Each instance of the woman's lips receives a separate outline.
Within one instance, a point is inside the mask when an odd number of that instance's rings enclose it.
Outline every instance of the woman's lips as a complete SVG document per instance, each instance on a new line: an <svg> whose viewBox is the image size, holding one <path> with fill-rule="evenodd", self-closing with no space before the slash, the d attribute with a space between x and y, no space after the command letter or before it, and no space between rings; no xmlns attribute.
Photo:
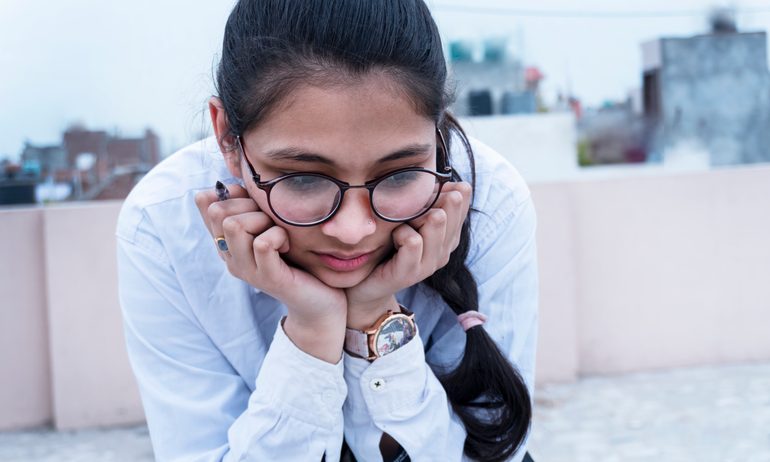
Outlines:
<svg viewBox="0 0 770 462"><path fill-rule="evenodd" d="M373 255L374 251L348 256L337 254L321 253L317 253L322 262L328 267L333 270L343 272L353 271L359 269L367 263Z"/></svg>

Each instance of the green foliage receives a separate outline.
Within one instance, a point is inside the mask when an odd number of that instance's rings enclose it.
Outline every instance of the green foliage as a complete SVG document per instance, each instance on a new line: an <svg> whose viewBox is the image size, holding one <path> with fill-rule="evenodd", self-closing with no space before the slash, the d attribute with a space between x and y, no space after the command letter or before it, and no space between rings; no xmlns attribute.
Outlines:
<svg viewBox="0 0 770 462"><path fill-rule="evenodd" d="M590 150L590 144L588 140L584 139L579 141L577 146L578 164L582 167L593 165L593 161Z"/></svg>

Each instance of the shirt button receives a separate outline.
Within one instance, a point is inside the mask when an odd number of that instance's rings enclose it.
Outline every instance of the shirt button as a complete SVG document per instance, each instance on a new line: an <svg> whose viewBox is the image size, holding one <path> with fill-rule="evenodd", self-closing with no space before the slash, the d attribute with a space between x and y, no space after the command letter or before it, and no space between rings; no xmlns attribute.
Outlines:
<svg viewBox="0 0 770 462"><path fill-rule="evenodd" d="M372 379L369 383L371 389L375 391L380 391L384 389L386 384L386 382L381 378L374 378L376 379Z"/></svg>

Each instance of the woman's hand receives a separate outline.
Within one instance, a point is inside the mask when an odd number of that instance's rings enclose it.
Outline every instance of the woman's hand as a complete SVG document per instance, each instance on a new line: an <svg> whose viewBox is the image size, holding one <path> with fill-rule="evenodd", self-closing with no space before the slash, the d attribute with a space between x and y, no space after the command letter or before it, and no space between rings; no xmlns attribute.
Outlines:
<svg viewBox="0 0 770 462"><path fill-rule="evenodd" d="M396 252L394 256L378 265L366 279L356 286L346 290L348 301L347 326L353 328L364 329L374 323L379 316L389 309L395 309L396 305L394 294L400 290L418 283L430 276L448 263L450 255L459 245L462 226L470 208L472 187L466 182L446 183L434 207L424 215L415 220L398 226L392 234Z"/></svg>
<svg viewBox="0 0 770 462"><path fill-rule="evenodd" d="M260 210L257 204L241 186L229 185L230 199L219 202L214 189L196 193L195 202L213 238L224 237L229 251L219 253L230 273L286 304L289 313L283 327L287 334L299 348L316 357L336 363L340 356L344 332L347 302L344 291L329 287L307 272L289 265L281 255L289 251L290 245L287 232L275 224L269 216Z"/></svg>

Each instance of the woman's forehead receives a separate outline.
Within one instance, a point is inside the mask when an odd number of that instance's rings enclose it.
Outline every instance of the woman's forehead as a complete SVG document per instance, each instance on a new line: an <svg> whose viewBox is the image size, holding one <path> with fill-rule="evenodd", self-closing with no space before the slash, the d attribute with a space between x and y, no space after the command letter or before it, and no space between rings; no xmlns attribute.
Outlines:
<svg viewBox="0 0 770 462"><path fill-rule="evenodd" d="M419 146L431 148L435 146L435 125L431 119L417 112L407 96L376 78L371 78L346 86L318 86L304 85L295 89L285 103L278 106L253 129L246 136L250 154L262 161L268 161L271 154L292 151L318 154L340 163L351 162L366 163L405 149L414 149Z"/></svg>

